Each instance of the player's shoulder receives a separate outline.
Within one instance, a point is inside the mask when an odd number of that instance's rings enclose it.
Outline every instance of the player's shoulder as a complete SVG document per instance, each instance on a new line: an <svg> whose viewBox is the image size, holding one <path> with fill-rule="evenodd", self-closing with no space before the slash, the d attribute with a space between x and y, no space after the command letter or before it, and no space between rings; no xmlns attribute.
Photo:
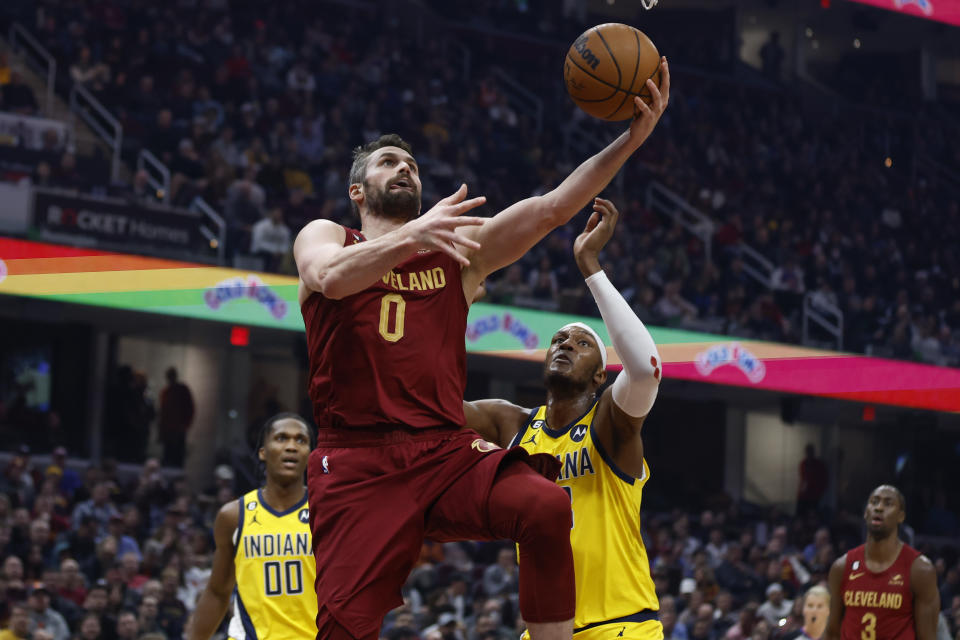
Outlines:
<svg viewBox="0 0 960 640"><path fill-rule="evenodd" d="M916 554L916 555L911 564L911 574L915 577L922 577L926 575L930 575L936 578L936 570L935 566L927 556L911 547L911 548Z"/></svg>
<svg viewBox="0 0 960 640"><path fill-rule="evenodd" d="M214 526L215 530L226 529L231 531L239 525L240 499L238 498L230 501L226 503L219 509L215 519Z"/></svg>
<svg viewBox="0 0 960 640"><path fill-rule="evenodd" d="M300 231L297 236L296 242L301 244L305 241L338 242L342 244L346 238L347 229L341 225L328 219L315 219L305 225Z"/></svg>
<svg viewBox="0 0 960 640"><path fill-rule="evenodd" d="M846 567L848 554L852 552L847 552L839 557L832 563L831 568L831 573L835 571L842 573Z"/></svg>

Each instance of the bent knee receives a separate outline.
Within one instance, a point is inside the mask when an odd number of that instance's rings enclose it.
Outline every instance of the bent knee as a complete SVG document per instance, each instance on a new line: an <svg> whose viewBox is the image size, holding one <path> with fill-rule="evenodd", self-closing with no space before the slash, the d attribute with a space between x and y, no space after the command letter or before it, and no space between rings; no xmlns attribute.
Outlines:
<svg viewBox="0 0 960 640"><path fill-rule="evenodd" d="M526 528L532 533L538 536L549 535L559 535L568 536L572 523L571 501L567 490L545 479L537 489L536 498L529 504L529 508L526 514Z"/></svg>

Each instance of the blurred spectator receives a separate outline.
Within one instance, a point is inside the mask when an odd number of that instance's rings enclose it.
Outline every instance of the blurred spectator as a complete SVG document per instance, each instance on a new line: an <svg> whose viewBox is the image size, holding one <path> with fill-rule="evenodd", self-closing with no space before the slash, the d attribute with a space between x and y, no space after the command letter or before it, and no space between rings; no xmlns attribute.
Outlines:
<svg viewBox="0 0 960 640"><path fill-rule="evenodd" d="M518 587L518 572L513 548L502 548L497 555L497 562L486 569L483 575L483 582L484 592L489 596L495 596L511 591L515 591Z"/></svg>
<svg viewBox="0 0 960 640"><path fill-rule="evenodd" d="M797 514L805 514L811 510L817 511L820 501L826 492L829 478L827 466L821 459L816 457L814 445L809 443L805 449L805 457L799 466L799 478L797 502Z"/></svg>
<svg viewBox="0 0 960 640"><path fill-rule="evenodd" d="M781 70L785 55L784 49L780 44L780 34L776 31L772 31L768 39L762 46L760 52L763 73L772 80L777 81L781 80Z"/></svg>
<svg viewBox="0 0 960 640"><path fill-rule="evenodd" d="M766 590L766 600L757 610L757 614L768 622L773 627L778 629L781 625L781 621L789 615L793 606L793 601L786 599L784 595L784 590L782 585L776 582L769 585Z"/></svg>
<svg viewBox="0 0 960 640"><path fill-rule="evenodd" d="M110 79L110 68L105 64L93 61L91 50L87 45L80 48L79 58L70 66L70 75L73 81L91 90L96 94L101 93Z"/></svg>
<svg viewBox="0 0 960 640"><path fill-rule="evenodd" d="M186 437L194 417L194 405L192 393L187 385L179 381L176 368L171 367L166 371L167 386L160 392L158 429L160 441L163 445L163 463L168 466L182 467L184 462Z"/></svg>
<svg viewBox="0 0 960 640"><path fill-rule="evenodd" d="M269 271L279 271L282 261L291 250L292 245L290 229L284 222L282 205L273 205L269 210L267 217L263 218L252 227L250 252L263 259L265 269Z"/></svg>
<svg viewBox="0 0 960 640"><path fill-rule="evenodd" d="M34 632L38 629L43 629L52 634L54 640L69 640L70 632L65 619L60 613L50 608L51 596L50 591L43 583L33 585L28 602L30 609L30 631Z"/></svg>
<svg viewBox="0 0 960 640"><path fill-rule="evenodd" d="M111 500L112 483L104 480L96 483L91 492L91 499L77 504L73 516L75 529L85 519L90 518L95 525L96 536L106 536L108 532L108 527L111 517L120 515Z"/></svg>
<svg viewBox="0 0 960 640"><path fill-rule="evenodd" d="M0 640L28 640L30 637L30 620L27 609L24 605L14 603L10 609L9 626L0 632Z"/></svg>

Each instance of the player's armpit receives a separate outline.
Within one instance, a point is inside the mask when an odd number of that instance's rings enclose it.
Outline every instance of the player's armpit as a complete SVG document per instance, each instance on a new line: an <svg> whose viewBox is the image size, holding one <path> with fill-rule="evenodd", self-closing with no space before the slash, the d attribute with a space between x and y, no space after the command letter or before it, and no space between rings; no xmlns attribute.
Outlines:
<svg viewBox="0 0 960 640"><path fill-rule="evenodd" d="M507 447L522 427L529 414L528 410L503 400L495 399L486 399L463 403L466 422L466 428L472 429L485 439L502 447Z"/></svg>
<svg viewBox="0 0 960 640"><path fill-rule="evenodd" d="M830 594L830 610L828 622L824 635L824 640L841 640L841 625L844 612L842 593L843 574L846 568L846 553L833 563L828 574L828 587Z"/></svg>
<svg viewBox="0 0 960 640"><path fill-rule="evenodd" d="M924 556L919 556L913 563L911 567L911 586L914 597L914 609L915 631L917 640L936 640L937 632L938 617L940 610L940 597L937 582L936 570L930 561Z"/></svg>
<svg viewBox="0 0 960 640"><path fill-rule="evenodd" d="M198 601L187 634L187 640L209 640L225 616L236 581L234 560L235 550L233 537L239 523L239 502L235 500L224 505L219 511L214 524L215 549L210 578Z"/></svg>

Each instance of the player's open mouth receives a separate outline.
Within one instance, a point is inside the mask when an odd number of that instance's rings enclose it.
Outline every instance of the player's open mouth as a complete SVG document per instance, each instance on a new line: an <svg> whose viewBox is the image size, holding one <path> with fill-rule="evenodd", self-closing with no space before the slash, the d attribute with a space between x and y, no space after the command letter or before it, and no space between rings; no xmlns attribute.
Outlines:
<svg viewBox="0 0 960 640"><path fill-rule="evenodd" d="M398 189L397 190L403 189L413 192L413 188L411 183L404 179L401 179L394 183L390 186L390 190Z"/></svg>
<svg viewBox="0 0 960 640"><path fill-rule="evenodd" d="M870 519L871 524L882 524L883 522L883 518L879 516L875 516Z"/></svg>
<svg viewBox="0 0 960 640"><path fill-rule="evenodd" d="M283 458L282 461L283 466L289 468L295 468L298 464L298 460L294 458Z"/></svg>
<svg viewBox="0 0 960 640"><path fill-rule="evenodd" d="M567 356L561 353L554 356L553 361L556 362L564 362L568 364L572 364L572 360Z"/></svg>

